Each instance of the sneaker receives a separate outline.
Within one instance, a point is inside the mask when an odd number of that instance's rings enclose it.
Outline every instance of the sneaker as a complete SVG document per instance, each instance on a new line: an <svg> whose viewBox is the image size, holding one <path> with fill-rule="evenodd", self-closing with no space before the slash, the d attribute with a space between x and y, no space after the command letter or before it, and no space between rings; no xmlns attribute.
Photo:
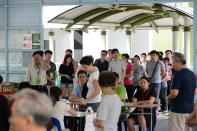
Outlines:
<svg viewBox="0 0 197 131"><path fill-rule="evenodd" d="M165 110L161 113L164 115L169 115L169 114L168 110Z"/></svg>
<svg viewBox="0 0 197 131"><path fill-rule="evenodd" d="M163 113L168 113L168 110L164 110Z"/></svg>

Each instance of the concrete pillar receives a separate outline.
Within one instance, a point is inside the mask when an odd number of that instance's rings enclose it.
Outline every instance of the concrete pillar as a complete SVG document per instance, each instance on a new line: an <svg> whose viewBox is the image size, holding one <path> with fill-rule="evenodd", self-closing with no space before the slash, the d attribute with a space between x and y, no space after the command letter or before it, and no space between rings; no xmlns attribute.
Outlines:
<svg viewBox="0 0 197 131"><path fill-rule="evenodd" d="M173 19L173 25L172 30L173 34L173 38L172 38L173 40L172 45L173 43L172 49L175 53L175 51L178 52L179 50L179 17L177 13L175 12L172 13Z"/></svg>
<svg viewBox="0 0 197 131"><path fill-rule="evenodd" d="M127 37L127 41L128 53L130 56L131 58L132 54L132 42L131 35L131 31L125 31Z"/></svg>
<svg viewBox="0 0 197 131"><path fill-rule="evenodd" d="M55 62L55 58L54 53L55 55L54 48L54 33L55 32L51 31L49 33L49 51L50 49L53 53L51 60L51 61Z"/></svg>
<svg viewBox="0 0 197 131"><path fill-rule="evenodd" d="M193 70L196 74L197 72L197 1L195 1L193 2L194 6L193 15L194 16L193 25Z"/></svg>
<svg viewBox="0 0 197 131"><path fill-rule="evenodd" d="M101 35L102 39L101 37L102 41L103 45L104 45L104 49L107 50L107 39L106 35L107 37L107 32L104 30L101 31Z"/></svg>
<svg viewBox="0 0 197 131"><path fill-rule="evenodd" d="M189 18L186 16L184 16L184 54L186 58L186 63L188 68L190 68L190 31L189 22Z"/></svg>

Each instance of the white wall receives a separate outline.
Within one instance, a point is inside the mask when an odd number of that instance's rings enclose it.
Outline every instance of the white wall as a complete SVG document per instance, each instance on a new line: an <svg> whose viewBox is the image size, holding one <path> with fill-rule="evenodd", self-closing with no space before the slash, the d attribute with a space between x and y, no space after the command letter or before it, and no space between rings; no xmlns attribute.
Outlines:
<svg viewBox="0 0 197 131"><path fill-rule="evenodd" d="M137 55L139 55L140 57L141 53L147 53L151 51L152 49L152 31L146 30L136 30L135 33L132 33L132 56Z"/></svg>
<svg viewBox="0 0 197 131"><path fill-rule="evenodd" d="M64 56L65 50L67 49L71 49L73 50L74 41L73 38L73 32L69 33L64 31L65 30L60 29L45 29L44 34L44 40L49 40L49 37L48 32L51 30L54 32L55 48L55 62L58 63L62 63Z"/></svg>
<svg viewBox="0 0 197 131"><path fill-rule="evenodd" d="M89 30L89 33L83 33L83 56L88 55L92 55L95 59L100 58L100 51L104 49L104 44L102 40L101 31L99 30L95 31ZM73 32L69 33L64 31L65 30L57 29L52 29L54 31L55 49L55 62L58 63L62 63L62 61L64 57L64 53L66 49L74 49L74 43L73 36L74 38ZM144 52L147 53L151 50L152 50L152 31L144 30L136 30L136 32L131 34L132 40L132 57L135 55L139 55ZM125 33L125 31L117 31L115 32L111 30L107 31L107 49L111 49L115 48L119 49L120 53L129 53L129 50L127 42L127 37ZM49 38L48 33L51 29L45 29L44 39L49 41Z"/></svg>
<svg viewBox="0 0 197 131"><path fill-rule="evenodd" d="M94 31L91 30L87 33L83 33L83 53L84 57L86 55L91 55L95 58L94 59L100 58L100 53L102 49L103 51L104 47L104 43L102 41L101 31L100 30Z"/></svg>
<svg viewBox="0 0 197 131"><path fill-rule="evenodd" d="M131 54L132 52L132 58L135 55L139 55L144 52L147 53L151 50L152 50L152 31L144 30L136 30L134 34L133 31L131 36L132 40L132 49ZM116 48L119 49L120 53L128 53L129 55L129 48L127 40L128 38L125 33L125 31L119 31L113 32L115 31L109 31L108 36L109 42L108 40L109 46L110 49Z"/></svg>
<svg viewBox="0 0 197 131"><path fill-rule="evenodd" d="M129 53L126 47L127 47L127 37L125 33L125 31L114 31L110 30L108 33L108 48L111 49L116 48L118 49L120 53Z"/></svg>

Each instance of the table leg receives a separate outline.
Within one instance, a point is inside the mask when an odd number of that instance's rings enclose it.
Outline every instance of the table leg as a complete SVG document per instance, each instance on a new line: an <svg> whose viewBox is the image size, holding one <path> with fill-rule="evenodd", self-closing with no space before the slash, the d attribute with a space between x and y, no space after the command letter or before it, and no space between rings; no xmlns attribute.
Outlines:
<svg viewBox="0 0 197 131"><path fill-rule="evenodd" d="M81 131L81 119L83 118L79 118L79 131Z"/></svg>
<svg viewBox="0 0 197 131"><path fill-rule="evenodd" d="M152 128L153 122L153 108L151 108L151 120L150 118L151 122L150 125L151 123L150 127L150 130L152 131L153 126Z"/></svg>
<svg viewBox="0 0 197 131"><path fill-rule="evenodd" d="M143 120L144 112L144 108L142 108L142 116L141 127L142 131L143 131Z"/></svg>

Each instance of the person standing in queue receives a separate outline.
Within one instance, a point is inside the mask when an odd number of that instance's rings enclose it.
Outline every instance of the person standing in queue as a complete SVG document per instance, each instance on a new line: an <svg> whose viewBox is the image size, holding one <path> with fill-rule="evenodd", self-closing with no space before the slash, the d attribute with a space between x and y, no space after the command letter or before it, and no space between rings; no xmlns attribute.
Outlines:
<svg viewBox="0 0 197 131"><path fill-rule="evenodd" d="M72 92L73 86L73 81L74 67L72 62L73 60L72 61L72 56L70 54L66 54L68 55L65 55L63 62L60 66L59 71L59 76L61 76L61 81L62 95L65 96L66 96L66 89L68 89L68 96L70 96Z"/></svg>
<svg viewBox="0 0 197 131"><path fill-rule="evenodd" d="M129 101L132 101L133 93L134 95L133 81L132 76L133 78L133 69L134 71L133 66L131 63L130 65L128 61L129 59L129 55L127 54L122 54L122 58L125 63L126 67L126 73L124 79L124 85L126 88L127 94Z"/></svg>
<svg viewBox="0 0 197 131"><path fill-rule="evenodd" d="M48 71L47 69L46 75L47 73L47 86L49 93L50 91L50 87L55 85L56 84L57 74L55 62L54 64L51 60L53 52L50 50L46 50L45 53L45 60L51 67Z"/></svg>
<svg viewBox="0 0 197 131"><path fill-rule="evenodd" d="M32 89L48 94L48 90L46 86L47 82L46 71L50 69L51 68L49 64L43 59L43 51L35 51L33 54L33 58L34 62L29 65L27 69L26 76L26 80L29 84L30 83Z"/></svg>

